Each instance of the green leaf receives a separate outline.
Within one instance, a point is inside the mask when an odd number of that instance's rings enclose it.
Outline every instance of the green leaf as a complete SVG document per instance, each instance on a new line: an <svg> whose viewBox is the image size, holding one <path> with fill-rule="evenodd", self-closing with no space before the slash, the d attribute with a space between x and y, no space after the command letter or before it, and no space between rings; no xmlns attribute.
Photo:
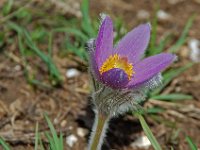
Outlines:
<svg viewBox="0 0 200 150"><path fill-rule="evenodd" d="M177 42L170 48L169 47L169 52L173 52L173 53L177 52L180 48L185 42L189 31L192 25L195 18L195 15L193 15L193 16L189 18L187 22L181 35Z"/></svg>
<svg viewBox="0 0 200 150"><path fill-rule="evenodd" d="M184 100L189 100L193 98L191 95L182 94L176 93L172 93L172 94L158 95L151 97L153 99L160 100L169 101Z"/></svg>
<svg viewBox="0 0 200 150"><path fill-rule="evenodd" d="M150 129L145 120L141 114L137 113L136 116L139 120L144 131L146 135L151 143L155 150L162 150L161 147L154 136Z"/></svg>
<svg viewBox="0 0 200 150"><path fill-rule="evenodd" d="M3 149L6 150L11 150L8 144L4 141L2 137L0 137L0 145L2 145Z"/></svg>
<svg viewBox="0 0 200 150"><path fill-rule="evenodd" d="M186 136L186 140L189 145L189 146L191 150L198 150L197 146L193 143L192 139L188 136Z"/></svg>

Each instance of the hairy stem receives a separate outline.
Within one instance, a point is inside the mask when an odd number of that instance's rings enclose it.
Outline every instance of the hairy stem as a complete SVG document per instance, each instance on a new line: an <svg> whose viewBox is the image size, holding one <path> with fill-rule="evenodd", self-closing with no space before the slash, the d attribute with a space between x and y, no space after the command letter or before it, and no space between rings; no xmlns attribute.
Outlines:
<svg viewBox="0 0 200 150"><path fill-rule="evenodd" d="M95 120L92 131L89 144L88 149L89 150L100 150L103 143L103 138L105 137L105 133L108 126L109 116L106 116L101 114L95 113Z"/></svg>

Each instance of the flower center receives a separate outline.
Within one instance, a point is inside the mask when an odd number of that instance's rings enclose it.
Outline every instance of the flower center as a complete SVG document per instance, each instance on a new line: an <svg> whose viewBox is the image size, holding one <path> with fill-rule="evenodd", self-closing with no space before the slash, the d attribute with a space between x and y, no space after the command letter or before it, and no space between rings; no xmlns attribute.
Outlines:
<svg viewBox="0 0 200 150"><path fill-rule="evenodd" d="M101 67L99 71L100 71L100 75L101 74L111 69L116 68L117 68L121 69L128 75L129 81L134 73L135 73L133 69L133 65L130 63L128 63L128 61L127 57L121 57L117 54L116 54L109 56L106 60Z"/></svg>

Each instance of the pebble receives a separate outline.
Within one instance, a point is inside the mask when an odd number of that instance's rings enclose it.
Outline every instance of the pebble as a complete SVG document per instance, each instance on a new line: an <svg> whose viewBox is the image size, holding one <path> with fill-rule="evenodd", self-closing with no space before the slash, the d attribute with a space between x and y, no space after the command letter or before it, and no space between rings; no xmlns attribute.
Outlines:
<svg viewBox="0 0 200 150"><path fill-rule="evenodd" d="M67 123L67 122L68 121L65 120L61 121L61 125L60 123L61 127L66 127Z"/></svg>
<svg viewBox="0 0 200 150"><path fill-rule="evenodd" d="M69 126L68 130L69 128L69 130L73 130L73 126Z"/></svg>
<svg viewBox="0 0 200 150"><path fill-rule="evenodd" d="M159 20L169 20L171 17L172 16L163 10L160 10L157 12L157 16Z"/></svg>
<svg viewBox="0 0 200 150"><path fill-rule="evenodd" d="M74 135L72 134L66 137L66 142L68 146L69 144L69 147L73 147L73 146L78 140L78 138Z"/></svg>
<svg viewBox="0 0 200 150"><path fill-rule="evenodd" d="M77 69L73 68L67 70L65 75L66 75L67 78L71 78L76 77L79 75L80 75L80 73Z"/></svg>
<svg viewBox="0 0 200 150"><path fill-rule="evenodd" d="M58 118L55 118L53 121L54 124L58 124L59 122Z"/></svg>
<svg viewBox="0 0 200 150"><path fill-rule="evenodd" d="M188 44L189 47L191 51L190 52L190 59L194 62L200 62L200 41L196 39L191 39Z"/></svg>
<svg viewBox="0 0 200 150"><path fill-rule="evenodd" d="M85 136L87 133L88 132L84 129L79 127L78 129L77 127L77 135L81 137L85 137Z"/></svg>
<svg viewBox="0 0 200 150"><path fill-rule="evenodd" d="M21 71L22 67L20 65L16 65L14 68L15 71Z"/></svg>
<svg viewBox="0 0 200 150"><path fill-rule="evenodd" d="M148 136L142 136L140 137L133 142L131 143L131 147L135 148L138 147L136 148L141 148L148 149L151 145L151 144L148 138L146 137Z"/></svg>

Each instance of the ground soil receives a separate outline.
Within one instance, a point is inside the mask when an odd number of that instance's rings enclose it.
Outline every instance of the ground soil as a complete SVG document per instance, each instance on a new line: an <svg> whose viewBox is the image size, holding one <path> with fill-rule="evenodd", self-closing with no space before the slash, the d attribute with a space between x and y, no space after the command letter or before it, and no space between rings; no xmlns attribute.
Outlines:
<svg viewBox="0 0 200 150"><path fill-rule="evenodd" d="M93 122L94 115L92 109L92 105L89 94L89 78L86 67L80 70L81 75L73 78L65 78L62 86L51 89L45 88L39 88L28 84L23 71L23 66L20 61L19 54L15 52L17 48L14 44L11 46L6 46L10 49L3 49L0 54L0 135L11 145L14 150L23 150L34 149L34 139L36 122L39 122L39 130L42 134L49 129L43 117L43 113L46 112L52 121L58 131L63 131L65 137L74 134L78 139L71 149L65 142L66 149L81 150L86 148L89 135ZM158 116L146 116L146 119L157 139L164 149L169 149L172 147L176 150L189 150L188 146L185 140L186 135L190 136L200 148L200 119L199 115L200 111L200 64L196 64L183 74L173 80L163 92L165 93L176 92L182 92L193 96L192 100L176 103L161 102L153 100L146 102L145 107L160 106L167 108L167 111L158 114ZM179 67L185 65L191 61L189 57L190 51L187 42L193 38L200 40L200 34L199 30L200 22L200 2L197 0L171 0L159 1L137 0L100 0L102 1L93 0L91 3L91 14L93 18L102 12L109 14L114 18L120 17L124 20L124 24L130 29L141 22L145 22L153 17L156 3L160 3L160 9L166 11L171 17L166 20L159 20L158 31L158 39L160 39L164 33L171 32L175 33L176 38L178 38L188 18L195 13L197 14L193 25L190 31L186 44L182 47L178 54L179 58L178 62L171 67ZM144 134L138 120L132 116L128 114L112 120L103 149L134 150L139 149L131 147L131 143ZM68 68L82 68L83 64L69 58L62 58L54 56L54 60L63 75ZM143 9L149 13L149 17L145 18L138 18L138 12ZM33 58L28 60L38 66L44 66L38 58ZM85 134L84 136L78 135L77 130L81 128ZM46 71L41 67L41 71L37 78L40 79L41 74ZM46 139L42 137L44 143ZM153 149L151 146L149 149Z"/></svg>

